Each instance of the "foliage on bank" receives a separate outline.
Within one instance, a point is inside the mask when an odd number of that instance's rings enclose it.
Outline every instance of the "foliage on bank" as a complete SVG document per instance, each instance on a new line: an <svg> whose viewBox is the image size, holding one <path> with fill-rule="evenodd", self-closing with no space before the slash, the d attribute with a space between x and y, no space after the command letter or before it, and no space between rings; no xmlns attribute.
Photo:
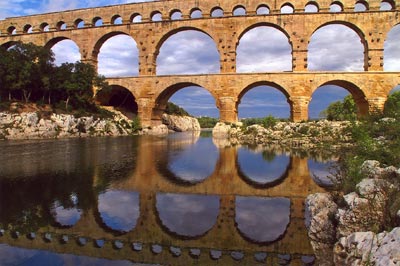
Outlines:
<svg viewBox="0 0 400 266"><path fill-rule="evenodd" d="M220 119L211 117L204 116L202 117L198 117L197 119L199 122L201 128L214 128L215 126L219 121L219 120Z"/></svg>

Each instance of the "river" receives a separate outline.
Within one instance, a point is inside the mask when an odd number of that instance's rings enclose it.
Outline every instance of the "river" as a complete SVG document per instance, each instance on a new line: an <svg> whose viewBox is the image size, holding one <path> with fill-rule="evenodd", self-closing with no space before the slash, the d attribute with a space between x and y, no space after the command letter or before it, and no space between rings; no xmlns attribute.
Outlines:
<svg viewBox="0 0 400 266"><path fill-rule="evenodd" d="M196 133L178 133L163 137L145 136L23 141L0 141L0 265L280 265L313 265L314 255L306 231L304 213L304 201L308 194L325 191L330 182L326 177L329 161L321 156L308 157L303 154L258 146L232 146L225 140L214 140L209 132Z"/></svg>

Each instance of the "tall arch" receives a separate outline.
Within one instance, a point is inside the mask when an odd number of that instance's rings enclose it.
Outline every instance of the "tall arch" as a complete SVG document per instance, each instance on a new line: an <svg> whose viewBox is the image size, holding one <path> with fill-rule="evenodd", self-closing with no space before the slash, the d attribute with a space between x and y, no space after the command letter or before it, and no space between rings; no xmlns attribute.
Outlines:
<svg viewBox="0 0 400 266"><path fill-rule="evenodd" d="M204 74L219 73L220 69L220 55L214 39L208 33L196 28L186 27L174 30L164 35L156 47L156 71L157 75L190 74Z"/></svg>
<svg viewBox="0 0 400 266"><path fill-rule="evenodd" d="M237 72L240 73L278 71L292 71L292 46L289 40L289 35L281 28L275 25L267 23L260 23L251 26L243 31L239 38L238 44L236 48L237 54Z"/></svg>
<svg viewBox="0 0 400 266"><path fill-rule="evenodd" d="M66 37L58 37L52 39L45 44L45 47L52 50L55 56L55 63L56 65L60 65L63 63L74 63L81 60L81 56L80 49L76 42Z"/></svg>
<svg viewBox="0 0 400 266"><path fill-rule="evenodd" d="M399 24L395 26L389 31L385 40L384 47L384 71L400 71L400 42L398 41L400 37L400 24Z"/></svg>
<svg viewBox="0 0 400 266"><path fill-rule="evenodd" d="M272 82L265 81L261 81L250 84L239 93L238 98L236 109L238 112L241 118L266 116L271 115L275 117L287 118L292 117L292 107L289 101L289 94L284 88L277 84ZM240 105L243 101L243 97L249 92L254 89L259 91L249 99L249 101L247 104L250 110L256 110L254 111L247 111L243 108L240 107ZM245 114L244 116L242 112Z"/></svg>
<svg viewBox="0 0 400 266"><path fill-rule="evenodd" d="M322 25L315 30L310 39L308 49L308 70L329 71L366 71L368 68L368 58L367 54L368 49L365 37L362 31L353 24L343 21L333 21Z"/></svg>
<svg viewBox="0 0 400 266"><path fill-rule="evenodd" d="M95 45L92 56L93 60L98 61L98 73L110 77L138 76L139 70L139 52L136 41L127 33L119 31L111 32L101 37Z"/></svg>
<svg viewBox="0 0 400 266"><path fill-rule="evenodd" d="M316 99L315 94L317 91L321 90L322 94L324 88L329 90L330 88L332 91L332 87L337 87L335 88L343 89L350 93L357 107L357 113L358 117L367 115L369 112L369 104L364 93L358 86L351 82L343 80L333 80L321 84L312 91L313 99L309 106L310 107ZM343 99L348 93L339 93L340 94L338 99ZM327 98L330 100L334 98L332 95ZM333 94L338 94L334 92L333 92Z"/></svg>
<svg viewBox="0 0 400 266"><path fill-rule="evenodd" d="M101 105L106 106L112 106L116 109L121 112L129 118L133 118L138 115L138 105L136 101L136 98L131 91L128 90L128 89L118 85L111 85L111 89L106 91L99 91L96 95L96 101L100 103Z"/></svg>
<svg viewBox="0 0 400 266"><path fill-rule="evenodd" d="M168 87L161 92L157 97L155 101L155 107L153 108L152 115L152 120L155 121L161 121L162 114L163 114L166 108L168 102L171 97L177 92L185 88L193 89L197 88L201 88L201 91L208 91L210 95L214 98L214 102L217 96L212 93L213 92L198 84L197 84L190 82L183 82L181 83L175 84ZM198 95L193 95L193 97L198 97Z"/></svg>

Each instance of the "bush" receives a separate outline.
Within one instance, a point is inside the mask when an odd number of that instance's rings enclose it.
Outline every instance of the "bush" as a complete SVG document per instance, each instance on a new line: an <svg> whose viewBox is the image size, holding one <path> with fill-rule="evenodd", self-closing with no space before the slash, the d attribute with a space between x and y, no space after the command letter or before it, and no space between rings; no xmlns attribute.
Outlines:
<svg viewBox="0 0 400 266"><path fill-rule="evenodd" d="M210 117L199 117L197 119L199 123L201 128L213 128L218 123L219 119Z"/></svg>
<svg viewBox="0 0 400 266"><path fill-rule="evenodd" d="M188 112L182 108L175 104L171 102L169 102L168 101L167 106L165 110L165 113L169 115L186 116L190 116Z"/></svg>

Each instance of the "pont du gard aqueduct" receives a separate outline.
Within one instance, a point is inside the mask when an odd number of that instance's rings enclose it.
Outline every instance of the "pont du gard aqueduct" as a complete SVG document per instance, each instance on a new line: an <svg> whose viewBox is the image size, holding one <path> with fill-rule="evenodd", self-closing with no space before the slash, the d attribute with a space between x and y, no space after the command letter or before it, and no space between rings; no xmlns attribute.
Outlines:
<svg viewBox="0 0 400 266"><path fill-rule="evenodd" d="M139 74L134 77L116 77L107 79L115 92L124 88L131 92L137 105L137 112L144 126L157 125L161 120L161 115L169 98L178 90L191 85L201 86L211 93L220 112L220 120L226 122L236 122L238 118L237 111L241 98L248 90L260 85L267 85L278 89L285 95L290 106L292 121L308 120L308 106L314 91L324 85L338 85L348 90L355 100L360 115L382 109L390 91L400 83L400 72L392 72L384 71L384 45L390 30L400 22L399 10L400 1L386 0L342 0L338 1L324 0L311 1L306 0L161 0L151 2L135 3L9 18L0 21L0 45L10 47L16 42L29 42L50 48L58 42L67 39L74 41L79 48L82 61L97 65L100 48L110 38L120 34L129 35L136 41L139 54ZM164 42L172 35L185 30L195 30L206 34L214 41L220 55L220 72L215 74L177 75L157 75L157 57ZM308 48L311 37L320 28L331 24L339 24L347 26L357 33L364 48L364 71L351 72L317 71L308 71ZM240 39L246 32L260 26L272 26L286 35L292 50L292 71L254 73L236 73L236 52ZM99 100L105 105L112 96L112 92ZM315 12L310 13L305 10L309 4L316 8ZM366 8L362 11L356 11L354 6L361 4ZM382 2L391 7L386 10L381 9ZM340 11L332 12L332 5L340 7ZM104 22L100 27L95 24L99 18ZM289 8L290 12L282 12L282 8ZM237 10L241 10L239 16Z"/></svg>

